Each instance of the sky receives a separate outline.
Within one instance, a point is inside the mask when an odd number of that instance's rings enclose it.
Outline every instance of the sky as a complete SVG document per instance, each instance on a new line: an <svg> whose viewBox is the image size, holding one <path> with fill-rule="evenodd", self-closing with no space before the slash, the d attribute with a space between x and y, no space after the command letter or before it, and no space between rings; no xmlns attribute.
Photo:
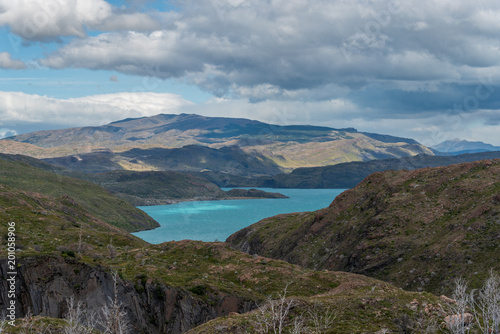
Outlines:
<svg viewBox="0 0 500 334"><path fill-rule="evenodd" d="M39 130L100 125L125 118L148 116L164 113L195 113L200 115L249 118L280 125L309 124L338 128L353 127L361 131L387 134L415 139L429 146L454 138L500 145L500 2L485 0L467 1L449 0L198 0L153 1L147 0L0 0L0 137Z"/></svg>

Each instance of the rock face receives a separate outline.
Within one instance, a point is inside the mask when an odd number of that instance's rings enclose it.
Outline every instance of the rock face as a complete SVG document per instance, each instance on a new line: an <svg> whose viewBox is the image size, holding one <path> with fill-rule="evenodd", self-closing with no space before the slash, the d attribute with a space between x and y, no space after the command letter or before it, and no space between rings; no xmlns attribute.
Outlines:
<svg viewBox="0 0 500 334"><path fill-rule="evenodd" d="M372 174L357 186L339 195L329 207L312 213L297 213L272 217L250 226L230 236L227 241L235 247L249 253L283 260L310 268L346 271L362 274L385 280L407 289L422 289L437 293L448 292L454 278L462 276L472 281L478 281L478 275L486 275L489 268L499 270L500 222L500 160L496 159L434 168L428 168L411 171L391 171Z"/></svg>
<svg viewBox="0 0 500 334"><path fill-rule="evenodd" d="M68 310L67 301L71 295L77 301L82 301L88 310L99 311L114 295L114 281L111 273L107 272L101 267L88 265L69 258L44 256L44 257L22 259L21 266L17 269L16 286L16 312L17 317L24 317L29 311L33 314L59 318L65 316ZM216 296L211 296L210 303L179 288L174 288L148 281L138 287L130 282L124 281L118 278L117 282L118 300L124 305L129 323L133 325L133 333L181 333L217 317L227 315L232 312L244 313L256 307L254 302L244 300L240 297L226 294L221 292ZM7 283L6 260L0 260L1 289L0 298L0 309L5 309L9 300L7 294Z"/></svg>

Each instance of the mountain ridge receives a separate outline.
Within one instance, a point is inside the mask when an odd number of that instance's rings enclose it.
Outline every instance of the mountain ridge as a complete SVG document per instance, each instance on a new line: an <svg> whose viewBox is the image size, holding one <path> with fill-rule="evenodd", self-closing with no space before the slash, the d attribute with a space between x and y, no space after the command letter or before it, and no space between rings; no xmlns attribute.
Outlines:
<svg viewBox="0 0 500 334"><path fill-rule="evenodd" d="M116 153L137 149L163 148L170 149L193 145L199 145L217 149L228 146L238 146L248 154L262 156L272 161L284 170L290 170L298 167L319 166L349 161L363 161L384 158L409 156L421 153L433 154L430 149L411 139L379 134L359 132L354 128L337 129L328 127L307 125L275 125L242 118L209 117L192 114L162 114L154 116L122 120L100 126L73 128L49 131L40 131L7 138L0 141L0 151L30 155L39 158L50 158L89 153L97 149L108 149ZM19 147L9 147L8 143L16 143Z"/></svg>
<svg viewBox="0 0 500 334"><path fill-rule="evenodd" d="M12 187L21 191L25 191L35 193L41 193L56 198L64 196L69 198L101 220L115 226L123 228L129 231L137 231L159 227L158 223L144 212L136 208L127 202L119 198L112 195L108 190L88 181L58 174L32 166L30 163L44 163L25 157L11 157L0 154L0 185ZM30 160L29 162L14 160L21 159ZM51 168L49 165L44 167Z"/></svg>

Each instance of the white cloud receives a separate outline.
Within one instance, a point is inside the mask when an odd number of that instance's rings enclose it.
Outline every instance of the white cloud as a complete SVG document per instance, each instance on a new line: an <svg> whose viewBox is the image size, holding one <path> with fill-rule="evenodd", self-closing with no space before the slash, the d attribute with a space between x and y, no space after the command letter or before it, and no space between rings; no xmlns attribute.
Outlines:
<svg viewBox="0 0 500 334"><path fill-rule="evenodd" d="M86 36L86 28L97 29L122 30L136 30L140 31L157 29L161 26L157 19L142 13L121 13L107 2L103 0L26 0L22 1L0 0L0 26L8 26L13 33L27 40L45 40L56 39L62 36L77 36L82 38Z"/></svg>
<svg viewBox="0 0 500 334"><path fill-rule="evenodd" d="M0 139L8 137L17 135L17 132L14 130L4 128L0 128Z"/></svg>
<svg viewBox="0 0 500 334"><path fill-rule="evenodd" d="M185 0L177 13L162 13L163 21L169 28L152 32L108 33L71 42L41 61L44 66L55 68L80 67L84 68L113 70L125 73L166 78L182 78L216 95L247 97L254 100L281 98L298 99L305 95L318 97L324 94L306 93L302 91L324 90L325 86L360 88L374 81L388 81L392 84L409 80L419 83L422 91L433 82L458 83L464 74L477 76L484 68L500 66L498 35L472 28L472 23L486 16L492 20L500 14L500 4L493 1L481 0L475 3L445 1L437 3L429 0L404 2L379 0L369 1L332 1L320 0L308 1L221 0L205 1Z"/></svg>
<svg viewBox="0 0 500 334"><path fill-rule="evenodd" d="M133 117L150 116L162 113L177 113L181 107L191 104L178 95L153 93L121 93L89 96L80 98L66 99L57 99L44 96L27 94L19 92L0 92L0 117L4 126L21 128L34 124L46 124L51 126L66 127L100 125L126 118Z"/></svg>
<svg viewBox="0 0 500 334"><path fill-rule="evenodd" d="M457 114L450 111L444 114L427 113L425 116L421 114L383 117L373 117L372 113L377 113L373 109L357 105L347 99L339 98L329 100L309 101L264 100L256 103L240 100L216 98L201 104L195 104L185 100L178 95L151 93L122 93L99 95L70 99L60 99L14 92L0 92L0 116L2 128L0 136L6 136L8 131L16 131L20 133L33 130L34 126L46 129L100 125L131 117L151 116L162 113L193 113L207 116L248 118L272 124L283 125L306 124L341 128L354 127L360 131L387 134L415 139L426 145L435 145L445 140L457 137L468 140L479 140L500 146L500 118L495 110L477 110L471 113L463 113Z"/></svg>
<svg viewBox="0 0 500 334"><path fill-rule="evenodd" d="M19 60L15 60L11 58L11 55L7 52L0 52L0 68L9 69L24 69L27 67L25 63Z"/></svg>

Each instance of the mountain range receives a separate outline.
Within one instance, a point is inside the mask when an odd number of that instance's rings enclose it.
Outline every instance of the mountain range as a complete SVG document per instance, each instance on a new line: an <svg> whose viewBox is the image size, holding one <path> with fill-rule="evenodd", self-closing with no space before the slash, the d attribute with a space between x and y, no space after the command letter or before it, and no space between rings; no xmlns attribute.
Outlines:
<svg viewBox="0 0 500 334"><path fill-rule="evenodd" d="M101 126L64 129L60 130L40 131L14 136L0 141L0 151L4 153L28 155L39 158L51 158L67 156L77 156L105 149L115 153L128 152L128 156L118 158L113 161L124 169L140 170L149 167L140 163L129 163L135 158L138 162L142 160L129 155L135 149L140 149L137 154L149 149L171 149L194 145L217 149L230 146L237 146L249 156L272 162L284 172L299 167L321 166L345 162L410 156L422 153L433 154L430 149L411 139L378 134L359 132L354 128L336 129L327 127L300 125L274 125L245 119L201 116L188 114L172 115L162 114L156 116L122 120Z"/></svg>
<svg viewBox="0 0 500 334"><path fill-rule="evenodd" d="M469 141L457 139L451 139L453 140L448 140L441 143L432 147L432 149L448 154L459 155L457 154L472 153L484 152L491 151L500 151L500 146L495 146L479 141Z"/></svg>

